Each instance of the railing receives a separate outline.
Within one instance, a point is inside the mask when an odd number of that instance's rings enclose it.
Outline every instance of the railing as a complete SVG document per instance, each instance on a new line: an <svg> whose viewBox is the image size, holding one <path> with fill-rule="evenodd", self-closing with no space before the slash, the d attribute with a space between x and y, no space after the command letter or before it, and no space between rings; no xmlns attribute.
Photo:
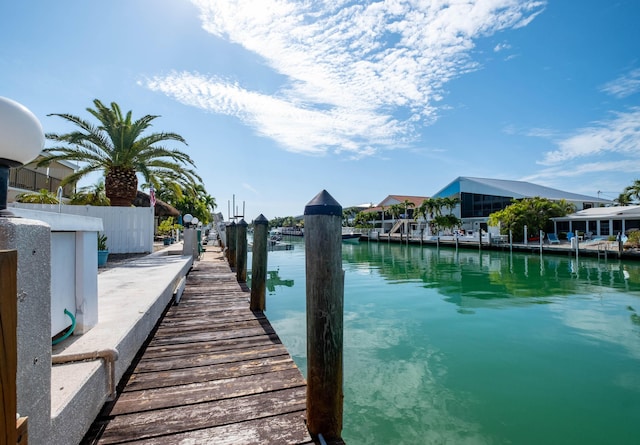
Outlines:
<svg viewBox="0 0 640 445"><path fill-rule="evenodd" d="M11 187L33 191L37 192L44 189L50 192L56 192L62 181L61 179L56 178L25 168L11 168L9 176L9 186ZM63 187L63 197L70 197L73 193L73 184L68 184Z"/></svg>

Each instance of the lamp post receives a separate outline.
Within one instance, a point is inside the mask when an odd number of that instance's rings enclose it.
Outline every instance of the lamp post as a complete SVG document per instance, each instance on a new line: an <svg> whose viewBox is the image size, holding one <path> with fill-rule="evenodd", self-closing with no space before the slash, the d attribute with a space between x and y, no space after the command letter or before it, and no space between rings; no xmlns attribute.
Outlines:
<svg viewBox="0 0 640 445"><path fill-rule="evenodd" d="M9 217L14 215L7 210L9 169L26 164L37 157L43 149L45 137L40 122L32 112L22 105L8 98L0 97L0 217Z"/></svg>
<svg viewBox="0 0 640 445"><path fill-rule="evenodd" d="M193 219L193 217L191 214L187 214L183 216L183 220L185 227L185 228L189 228L191 223Z"/></svg>

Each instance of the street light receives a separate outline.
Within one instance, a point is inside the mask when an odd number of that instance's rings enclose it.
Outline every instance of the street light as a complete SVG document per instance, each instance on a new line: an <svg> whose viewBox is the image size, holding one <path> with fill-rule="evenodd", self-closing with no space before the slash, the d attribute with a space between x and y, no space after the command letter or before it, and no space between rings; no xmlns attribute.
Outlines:
<svg viewBox="0 0 640 445"><path fill-rule="evenodd" d="M30 162L38 156L44 147L44 133L40 122L32 112L22 105L8 98L0 97L0 217L15 216L7 208L9 172L9 168L20 166Z"/></svg>
<svg viewBox="0 0 640 445"><path fill-rule="evenodd" d="M183 217L183 221L186 228L189 228L191 223L193 219L193 216L190 214L185 214Z"/></svg>

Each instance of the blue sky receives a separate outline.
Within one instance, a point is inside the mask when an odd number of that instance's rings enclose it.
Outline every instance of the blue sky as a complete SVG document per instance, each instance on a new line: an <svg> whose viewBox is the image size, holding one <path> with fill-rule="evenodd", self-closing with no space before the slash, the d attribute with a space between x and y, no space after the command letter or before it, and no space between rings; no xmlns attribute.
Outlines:
<svg viewBox="0 0 640 445"><path fill-rule="evenodd" d="M240 209L245 201L247 221L262 213L268 218L302 214L306 204L324 188L344 207L383 200L389 194L430 196L459 176L524 180L577 193L613 199L640 175L640 1L601 0L331 1L214 0L10 1L0 4L0 95L20 102L37 114L46 132L63 132L72 129L62 120L47 113L71 113L85 117L95 97L106 103L114 101L137 116L159 114L153 130L176 132L184 136L203 182L225 216L233 194Z"/></svg>

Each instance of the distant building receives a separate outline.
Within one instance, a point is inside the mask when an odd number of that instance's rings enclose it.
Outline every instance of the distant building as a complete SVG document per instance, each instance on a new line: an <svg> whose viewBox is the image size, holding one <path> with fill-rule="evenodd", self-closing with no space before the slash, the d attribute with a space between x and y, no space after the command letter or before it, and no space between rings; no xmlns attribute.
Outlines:
<svg viewBox="0 0 640 445"><path fill-rule="evenodd" d="M415 226L415 224L411 224L413 219L414 209L420 206L425 200L430 198L426 196L396 195L389 195L376 206L366 209L367 212L377 212L379 216L376 222L376 227L381 227L384 233L401 230L405 232L409 230L411 225ZM391 206L396 205L403 205L408 202L405 209L400 216L400 220L407 221L408 227L403 227L397 223L395 219L387 219L383 218L383 212L388 215Z"/></svg>
<svg viewBox="0 0 640 445"><path fill-rule="evenodd" d="M613 235L622 234L631 230L640 230L640 205L631 205L629 206L616 206L592 208L582 210L570 215L563 217L552 218L556 234L562 233L579 231L583 233L586 238L599 237L605 237Z"/></svg>
<svg viewBox="0 0 640 445"><path fill-rule="evenodd" d="M512 199L519 199L539 197L557 201L564 200L575 205L578 210L611 205L612 201L595 197L567 192L523 181L506 180L469 177L458 177L431 197L457 197L461 203L453 210L453 214L462 220L464 230L476 230L480 228L486 228L486 222L490 214L503 209L512 203Z"/></svg>
<svg viewBox="0 0 640 445"><path fill-rule="evenodd" d="M26 165L10 169L9 177L8 202L14 202L17 195L22 193L37 192L43 189L56 194L62 180L71 174L75 172L78 166L66 161L54 161L47 167L36 167L35 163L42 158L39 157L31 163ZM63 188L62 197L69 198L74 193L75 184L68 184Z"/></svg>

